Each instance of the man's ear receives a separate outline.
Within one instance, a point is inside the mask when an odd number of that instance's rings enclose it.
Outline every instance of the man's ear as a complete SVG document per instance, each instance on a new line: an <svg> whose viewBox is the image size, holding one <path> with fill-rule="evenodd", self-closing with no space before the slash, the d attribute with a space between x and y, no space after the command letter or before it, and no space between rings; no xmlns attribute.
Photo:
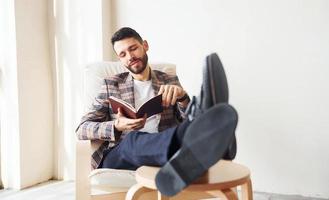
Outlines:
<svg viewBox="0 0 329 200"><path fill-rule="evenodd" d="M148 52L149 47L148 43L145 39L143 42L143 46L146 52L147 50Z"/></svg>

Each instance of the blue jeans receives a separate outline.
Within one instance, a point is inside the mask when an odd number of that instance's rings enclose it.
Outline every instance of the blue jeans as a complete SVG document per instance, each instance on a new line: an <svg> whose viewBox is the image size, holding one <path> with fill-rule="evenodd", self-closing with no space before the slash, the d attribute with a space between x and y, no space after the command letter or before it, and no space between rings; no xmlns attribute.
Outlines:
<svg viewBox="0 0 329 200"><path fill-rule="evenodd" d="M171 156L179 147L176 143L173 138L176 131L176 127L170 128L158 133L151 133L135 131L128 133L120 143L112 149L108 149L104 151L104 156L99 168L103 168L124 169L134 170L143 165L156 166L161 166L165 164Z"/></svg>

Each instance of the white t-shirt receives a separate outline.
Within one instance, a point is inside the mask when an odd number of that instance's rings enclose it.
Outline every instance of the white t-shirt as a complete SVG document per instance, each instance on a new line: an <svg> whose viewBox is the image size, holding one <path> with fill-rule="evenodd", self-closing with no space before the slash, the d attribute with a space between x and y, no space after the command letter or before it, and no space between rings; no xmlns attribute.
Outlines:
<svg viewBox="0 0 329 200"><path fill-rule="evenodd" d="M145 102L155 96L153 87L152 86L152 82L151 80L147 81L142 81L134 80L134 92L135 108L137 109ZM144 128L143 128L138 131L141 131L151 133L157 133L158 131L158 127L160 120L160 114L157 114L147 118Z"/></svg>

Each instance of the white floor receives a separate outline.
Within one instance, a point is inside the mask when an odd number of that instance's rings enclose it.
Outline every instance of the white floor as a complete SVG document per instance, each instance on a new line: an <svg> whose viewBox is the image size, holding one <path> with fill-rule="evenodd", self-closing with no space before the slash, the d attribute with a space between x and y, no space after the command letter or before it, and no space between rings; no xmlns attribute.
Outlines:
<svg viewBox="0 0 329 200"><path fill-rule="evenodd" d="M0 190L0 199L3 200L59 200L57 199L64 200L75 200L74 182L55 181L51 181L46 183L40 184L36 186L19 191L9 190ZM257 192L254 192L254 200L324 200L324 199L304 197L296 195L287 195L273 194Z"/></svg>
<svg viewBox="0 0 329 200"><path fill-rule="evenodd" d="M73 200L75 199L74 182L52 181L48 181L50 182L43 183L30 188L25 189L20 191L8 190L0 190L0 199L3 200L60 200Z"/></svg>

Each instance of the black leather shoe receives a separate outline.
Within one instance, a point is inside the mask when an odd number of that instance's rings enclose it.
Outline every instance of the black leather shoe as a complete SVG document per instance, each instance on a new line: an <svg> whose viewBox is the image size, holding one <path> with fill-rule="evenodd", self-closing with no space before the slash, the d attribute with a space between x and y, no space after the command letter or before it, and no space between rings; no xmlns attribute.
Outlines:
<svg viewBox="0 0 329 200"><path fill-rule="evenodd" d="M198 98L194 96L193 96L185 112L185 114L187 117L189 121L193 121L196 117L203 113L203 109L201 109L200 102L199 98Z"/></svg>
<svg viewBox="0 0 329 200"><path fill-rule="evenodd" d="M203 69L203 79L200 102L200 110L206 110L219 103L229 103L229 92L227 80L223 65L222 64L219 57L216 53L212 53L206 57L205 62ZM223 159L229 160L233 160L235 158L237 150L236 138L234 134L234 138L231 143L228 147Z"/></svg>
<svg viewBox="0 0 329 200"><path fill-rule="evenodd" d="M200 93L198 97L193 97L185 113L189 120L191 121L208 109L219 103L228 103L229 99L229 93L227 80L224 68L217 54L213 53L206 57L203 68L203 78L202 85ZM235 136L231 143L228 147L223 159L229 160L233 160L235 158L237 151L237 145Z"/></svg>
<svg viewBox="0 0 329 200"><path fill-rule="evenodd" d="M201 109L205 110L210 108L216 104L221 103L228 103L229 97L229 93L227 80L225 72L222 64L217 54L216 53L212 53L206 57L203 68L203 79L201 92L200 97L200 103Z"/></svg>
<svg viewBox="0 0 329 200"><path fill-rule="evenodd" d="M227 104L218 104L209 109L193 120L186 130L183 140L182 146L160 170L156 176L156 183L157 187L161 193L167 196L172 196L176 194L195 180L201 176L213 165L222 158L227 148L232 141L236 127L238 119L237 113L233 107Z"/></svg>
<svg viewBox="0 0 329 200"><path fill-rule="evenodd" d="M222 103L228 103L229 94L228 93L228 87L227 80L223 66L217 54L213 53L206 57L203 68L203 76L202 85L200 93L198 97L193 97L187 109L186 108L186 113L190 120L191 121L203 112L217 104Z"/></svg>

